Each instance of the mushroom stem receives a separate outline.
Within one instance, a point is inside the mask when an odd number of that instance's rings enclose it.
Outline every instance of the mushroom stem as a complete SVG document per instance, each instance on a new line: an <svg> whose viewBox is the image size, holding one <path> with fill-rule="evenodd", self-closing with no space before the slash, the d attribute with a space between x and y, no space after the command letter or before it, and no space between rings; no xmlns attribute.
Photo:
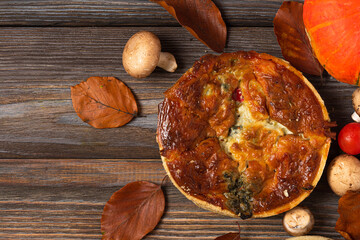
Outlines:
<svg viewBox="0 0 360 240"><path fill-rule="evenodd" d="M360 117L355 111L351 116L354 121L360 123Z"/></svg>
<svg viewBox="0 0 360 240"><path fill-rule="evenodd" d="M171 53L167 52L161 52L160 55L159 60L157 66L169 72L174 72L177 68L177 64L175 58Z"/></svg>
<svg viewBox="0 0 360 240"><path fill-rule="evenodd" d="M352 115L353 120L357 122L360 122L355 120L356 118L357 117L357 119L360 119L359 114L360 116L360 88L358 88L353 92L352 97L352 104L355 112L356 112L357 116Z"/></svg>

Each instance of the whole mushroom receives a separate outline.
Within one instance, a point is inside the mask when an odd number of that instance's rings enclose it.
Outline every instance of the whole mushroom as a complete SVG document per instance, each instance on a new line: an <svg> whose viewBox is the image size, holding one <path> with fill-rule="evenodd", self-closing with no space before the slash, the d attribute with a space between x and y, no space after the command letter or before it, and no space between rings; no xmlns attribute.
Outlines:
<svg viewBox="0 0 360 240"><path fill-rule="evenodd" d="M290 235L295 236L299 236L304 235L311 231L315 223L313 215L309 209L304 207L296 207L284 214L283 223L284 228Z"/></svg>
<svg viewBox="0 0 360 240"><path fill-rule="evenodd" d="M352 115L352 119L356 122L360 122L360 88L358 88L353 92L352 97L352 102L354 110L354 113Z"/></svg>
<svg viewBox="0 0 360 240"><path fill-rule="evenodd" d="M177 67L176 61L174 57L171 53L165 52L161 52L161 44L159 38L154 34L150 32L146 31L142 31L133 35L128 41L125 46L122 57L122 62L125 69L128 74L136 78L143 78L149 76L157 66L158 66L169 72L174 72Z"/></svg>
<svg viewBox="0 0 360 240"><path fill-rule="evenodd" d="M320 236L301 236L299 237L295 237L289 238L286 240L330 240L332 239Z"/></svg>
<svg viewBox="0 0 360 240"><path fill-rule="evenodd" d="M351 155L343 154L333 159L329 166L327 176L329 185L335 194L342 196L349 190L355 191L360 190L360 161L355 157Z"/></svg>

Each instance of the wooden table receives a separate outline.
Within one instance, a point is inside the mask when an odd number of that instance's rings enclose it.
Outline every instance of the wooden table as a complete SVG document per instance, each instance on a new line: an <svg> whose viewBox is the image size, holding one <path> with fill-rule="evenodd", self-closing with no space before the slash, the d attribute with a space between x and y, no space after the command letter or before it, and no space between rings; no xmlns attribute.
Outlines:
<svg viewBox="0 0 360 240"><path fill-rule="evenodd" d="M2 0L0 4L0 209L0 239L101 239L100 220L104 205L113 193L127 183L138 180L145 180L160 183L165 175L161 162L155 137L157 117L157 105L163 98L163 93L202 55L213 52L197 40L174 20L163 8L147 0L109 0L105 1L83 0L56 1L48 0ZM282 228L282 215L263 219L239 220L217 215L198 208L184 197L169 181L164 188L166 195L166 211L160 223L145 239L211 239L231 231L238 231L237 221L241 227L242 239L285 239L290 236ZM114 76L122 80L133 90L140 108L140 115L126 126L115 129L95 129L80 120L73 109L70 94L70 86L76 85L91 76ZM282 0L218 0L214 1L220 9L228 28L227 52L239 50L265 52L281 58L281 52L273 32L272 20ZM150 30L160 37L164 51L174 53L179 66L175 73L168 73L158 69L147 79L135 79L126 74L121 63L121 56L124 45L131 35L140 30ZM323 98L332 119L338 123L337 131L352 119L351 94L355 87L338 82L327 74L323 78L308 76ZM334 229L337 218L337 196L331 192L324 175L314 192L301 204L313 210L316 221L312 234L341 239ZM329 160L341 152L334 141L330 151Z"/></svg>

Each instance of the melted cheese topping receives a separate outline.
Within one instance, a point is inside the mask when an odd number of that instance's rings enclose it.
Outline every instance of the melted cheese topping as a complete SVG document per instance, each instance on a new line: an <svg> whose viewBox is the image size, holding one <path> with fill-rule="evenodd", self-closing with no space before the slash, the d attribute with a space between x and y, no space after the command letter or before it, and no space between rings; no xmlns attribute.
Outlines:
<svg viewBox="0 0 360 240"><path fill-rule="evenodd" d="M277 141L281 137L289 134L293 134L288 128L276 121L269 118L265 120L259 120L253 117L245 101L238 104L236 112L238 117L233 127L231 128L227 137L221 137L220 140L221 145L225 152L235 160L239 162L239 172L243 172L246 168L247 162L253 160L260 161L264 161L268 158L272 148L276 146Z"/></svg>

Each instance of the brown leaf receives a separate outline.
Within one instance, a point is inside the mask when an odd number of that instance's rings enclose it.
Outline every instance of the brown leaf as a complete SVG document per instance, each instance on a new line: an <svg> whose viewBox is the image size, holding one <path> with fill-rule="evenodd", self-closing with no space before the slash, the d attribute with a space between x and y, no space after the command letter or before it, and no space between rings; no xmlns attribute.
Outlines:
<svg viewBox="0 0 360 240"><path fill-rule="evenodd" d="M349 191L339 199L338 211L340 215L339 219L337 220L335 230L339 232L345 239L350 240L360 240L360 223L359 219L360 213L360 192Z"/></svg>
<svg viewBox="0 0 360 240"><path fill-rule="evenodd" d="M163 7L184 27L194 36L203 43L213 50L217 52L222 52L225 46L226 42L227 32L225 23L222 18L221 14L219 10L214 3L210 0L150 0L157 3Z"/></svg>
<svg viewBox="0 0 360 240"><path fill-rule="evenodd" d="M283 57L288 61L296 68L301 71L307 73L314 75L321 76L323 71L323 68L314 55L306 32L303 20L303 4L301 3L290 1L284 1L276 15L273 21L275 33L279 44L281 48Z"/></svg>
<svg viewBox="0 0 360 240"><path fill-rule="evenodd" d="M103 234L102 240L139 240L154 229L160 220L163 214L165 205L165 198L160 186L146 181L136 181L128 184L113 194L109 200L105 205L101 220L101 230Z"/></svg>
<svg viewBox="0 0 360 240"><path fill-rule="evenodd" d="M74 108L79 117L85 122L96 128L115 128L124 125L129 122L132 118L136 116L138 110L136 101L130 89L125 84L113 77L90 77L86 81L71 87L71 96Z"/></svg>
<svg viewBox="0 0 360 240"><path fill-rule="evenodd" d="M214 239L217 240L241 240L241 239L240 235L241 231L239 223L237 223L239 231L238 233L228 233L224 235L220 236Z"/></svg>
<svg viewBox="0 0 360 240"><path fill-rule="evenodd" d="M223 235L216 238L214 239L217 240L238 240L242 239L240 237L240 233L229 233L224 235Z"/></svg>

